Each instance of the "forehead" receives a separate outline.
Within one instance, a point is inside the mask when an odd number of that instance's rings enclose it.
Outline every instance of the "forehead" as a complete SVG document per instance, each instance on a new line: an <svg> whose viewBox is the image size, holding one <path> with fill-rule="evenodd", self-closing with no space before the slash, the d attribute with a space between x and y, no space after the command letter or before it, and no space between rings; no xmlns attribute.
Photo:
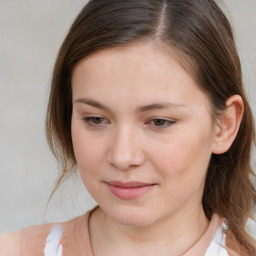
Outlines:
<svg viewBox="0 0 256 256"><path fill-rule="evenodd" d="M110 74L113 78L118 75L123 76L125 75L130 77L137 76L137 79L139 74L143 75L146 79L150 74L152 75L161 74L166 70L162 67L167 64L171 66L171 62L167 58L163 58L163 56L159 49L152 43L149 42L145 44L139 43L123 46L116 47L96 52L81 60L79 62L75 67L73 74L73 78L79 68L80 72L83 72L89 74L93 74L106 75ZM148 71L155 71L152 73L148 73Z"/></svg>
<svg viewBox="0 0 256 256"><path fill-rule="evenodd" d="M104 95L104 98L111 98L116 101L120 99L131 99L134 101L151 101L155 99L161 100L184 101L180 104L191 100L191 97L198 100L206 102L206 96L198 87L195 81L191 76L176 59L175 57L162 51L153 43L149 42L104 50L93 54L83 59L75 66L72 77L72 83L73 97L79 97L81 93L85 96L90 96L94 97L100 94Z"/></svg>

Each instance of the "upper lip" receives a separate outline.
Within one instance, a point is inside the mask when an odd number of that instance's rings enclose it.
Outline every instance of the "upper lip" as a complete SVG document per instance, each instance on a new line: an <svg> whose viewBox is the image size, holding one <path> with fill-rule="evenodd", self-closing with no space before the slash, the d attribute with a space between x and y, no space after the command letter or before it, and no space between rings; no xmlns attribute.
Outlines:
<svg viewBox="0 0 256 256"><path fill-rule="evenodd" d="M126 188L131 188L140 187L154 185L153 183L146 183L133 181L129 182L115 181L107 181L109 182L105 182L108 184L114 186Z"/></svg>

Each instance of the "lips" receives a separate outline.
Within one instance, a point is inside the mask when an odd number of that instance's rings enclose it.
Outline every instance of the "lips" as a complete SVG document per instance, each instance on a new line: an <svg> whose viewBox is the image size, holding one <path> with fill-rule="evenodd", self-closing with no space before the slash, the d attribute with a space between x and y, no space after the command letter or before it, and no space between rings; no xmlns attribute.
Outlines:
<svg viewBox="0 0 256 256"><path fill-rule="evenodd" d="M155 185L155 184L144 183L138 182L126 182L116 181L112 181L110 182L106 182L107 185L111 193L117 197L123 200L132 200L138 198L152 189Z"/></svg>

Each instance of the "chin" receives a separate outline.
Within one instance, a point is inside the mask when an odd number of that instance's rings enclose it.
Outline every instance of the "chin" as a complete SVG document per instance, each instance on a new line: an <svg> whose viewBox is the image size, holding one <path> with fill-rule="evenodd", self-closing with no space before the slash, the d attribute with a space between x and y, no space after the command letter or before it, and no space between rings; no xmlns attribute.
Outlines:
<svg viewBox="0 0 256 256"><path fill-rule="evenodd" d="M105 212L108 216L110 218L114 221L122 225L134 227L140 227L147 226L153 223L157 216L153 216L149 209L137 209L133 207L123 207L120 209L115 209L114 211L114 207L111 211L105 211Z"/></svg>
<svg viewBox="0 0 256 256"><path fill-rule="evenodd" d="M151 224L152 220L150 220L146 218L138 218L137 216L133 217L127 216L123 216L119 218L113 218L111 219L118 223L125 226L136 227L142 227L147 226Z"/></svg>

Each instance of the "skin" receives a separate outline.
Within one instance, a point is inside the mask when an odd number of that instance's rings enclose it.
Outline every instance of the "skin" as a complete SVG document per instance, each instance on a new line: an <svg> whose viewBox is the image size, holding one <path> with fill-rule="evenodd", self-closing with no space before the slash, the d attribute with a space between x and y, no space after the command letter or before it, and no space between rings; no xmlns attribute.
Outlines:
<svg viewBox="0 0 256 256"><path fill-rule="evenodd" d="M226 131L222 132L221 127L214 125L210 113L210 103L208 97L199 89L194 80L173 57L158 50L152 41L98 52L80 61L75 67L72 77L73 109L71 128L74 151L81 177L86 187L100 207L91 215L90 226L91 241L94 255L160 255L181 255L196 243L209 225L201 204L208 164L212 153L226 151L235 137L240 117L237 113L238 105L242 114L241 99L230 100L230 109L234 122L223 122ZM130 200L123 200L112 194L106 182L117 180L124 182L136 181L155 185L150 190L138 198ZM223 134L229 135L223 140ZM234 132L228 133L232 127Z"/></svg>
<svg viewBox="0 0 256 256"><path fill-rule="evenodd" d="M82 179L85 185L100 206L90 217L89 224L90 239L94 256L132 255L147 256L175 256L182 255L198 241L207 228L209 222L205 216L201 203L206 172L211 153L220 154L226 152L232 144L238 132L244 109L242 98L238 95L234 95L227 99L225 110L217 121L217 125L213 124L209 111L210 101L198 88L194 81L170 54L164 54L156 48L152 42L135 44L125 48L116 48L94 54L80 61L74 70L72 78L73 103L72 128L72 137L75 154ZM132 200L122 200L113 195L105 182L110 180L137 181L155 184L152 188L140 197ZM11 256L21 256L21 232L14 232L0 236L0 255ZM166 102L173 103L167 107L158 106ZM98 108L103 105L108 109Z"/></svg>

